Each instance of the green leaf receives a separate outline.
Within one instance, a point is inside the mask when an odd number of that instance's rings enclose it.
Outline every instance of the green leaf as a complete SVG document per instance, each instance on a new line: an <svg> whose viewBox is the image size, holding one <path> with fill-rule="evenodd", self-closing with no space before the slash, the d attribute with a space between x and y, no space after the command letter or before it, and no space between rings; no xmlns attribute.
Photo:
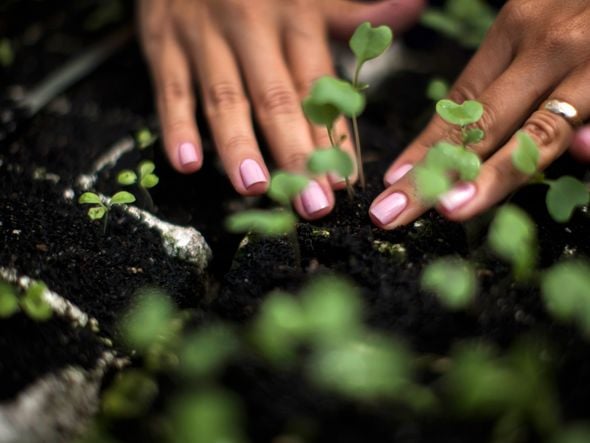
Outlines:
<svg viewBox="0 0 590 443"><path fill-rule="evenodd" d="M526 175L532 175L537 171L539 159L539 150L537 145L533 139L525 131L517 131L517 137L519 144L512 154L512 162L515 168Z"/></svg>
<svg viewBox="0 0 590 443"><path fill-rule="evenodd" d="M542 293L547 309L557 320L577 322L586 333L590 333L590 265L585 262L572 261L559 263L544 273L541 282Z"/></svg>
<svg viewBox="0 0 590 443"><path fill-rule="evenodd" d="M159 182L159 177L154 174L148 174L143 177L142 178L140 182L140 186L146 189L150 189L156 186Z"/></svg>
<svg viewBox="0 0 590 443"><path fill-rule="evenodd" d="M590 442L590 427L586 424L577 424L575 425L568 425L568 427L559 430L555 436L551 438L550 443L586 443Z"/></svg>
<svg viewBox="0 0 590 443"><path fill-rule="evenodd" d="M485 133L482 129L476 128L471 128L466 131L463 139L463 143L466 145L478 143L479 142L485 138Z"/></svg>
<svg viewBox="0 0 590 443"><path fill-rule="evenodd" d="M324 76L315 81L311 90L310 96L306 99L317 105L331 105L341 113L349 117L359 116L365 108L365 97L359 92L348 82L329 76Z"/></svg>
<svg viewBox="0 0 590 443"><path fill-rule="evenodd" d="M78 202L81 204L97 204L102 205L102 202L100 198L97 194L90 192L85 192L79 197Z"/></svg>
<svg viewBox="0 0 590 443"><path fill-rule="evenodd" d="M471 264L463 260L457 259L441 258L429 264L423 272L421 282L423 288L438 295L442 303L451 309L463 309L469 306L473 301L477 288L477 279Z"/></svg>
<svg viewBox="0 0 590 443"><path fill-rule="evenodd" d="M226 220L226 226L229 231L235 233L242 233L253 232L264 235L271 236L280 236L294 231L297 219L291 211L277 210L255 210L245 211L229 216Z"/></svg>
<svg viewBox="0 0 590 443"><path fill-rule="evenodd" d="M109 417L113 417L122 419L138 417L146 413L150 408L158 393L158 387L154 379L148 374L138 369L129 369L117 375L113 383L104 393L102 399L102 409L104 414Z"/></svg>
<svg viewBox="0 0 590 443"><path fill-rule="evenodd" d="M448 99L443 99L436 103L436 110L440 117L449 123L461 126L464 126L475 123L480 120L484 111L482 103L472 100L468 100L460 104L454 102Z"/></svg>
<svg viewBox="0 0 590 443"><path fill-rule="evenodd" d="M53 314L53 310L46 300L44 294L47 290L46 285L40 282L34 282L27 290L20 302L21 307L26 314L32 319L38 321L45 321L51 318Z"/></svg>
<svg viewBox="0 0 590 443"><path fill-rule="evenodd" d="M449 191L452 187L452 183L446 171L440 169L422 165L418 165L413 170L415 185L421 199L428 203L433 203L443 194Z"/></svg>
<svg viewBox="0 0 590 443"><path fill-rule="evenodd" d="M522 279L528 277L532 271L536 261L537 244L536 233L536 227L534 223L526 213L518 207L511 205L505 205L498 210L489 230L488 238L488 242L493 251L499 256L513 265L513 270L517 279Z"/></svg>
<svg viewBox="0 0 590 443"><path fill-rule="evenodd" d="M561 223L567 222L571 217L575 208L586 205L590 203L590 194L586 185L572 176L563 176L556 180L548 183L550 187L546 197L546 203L548 211L554 220Z"/></svg>
<svg viewBox="0 0 590 443"><path fill-rule="evenodd" d="M352 160L348 154L341 149L334 147L331 148L315 150L309 157L307 165L307 169L314 174L324 174L330 172L334 172L341 177L348 177L354 172L354 165Z"/></svg>
<svg viewBox="0 0 590 443"><path fill-rule="evenodd" d="M433 78L428 84L426 92L426 96L430 99L434 101L438 101L443 99L447 96L449 88L448 84L445 80L437 78Z"/></svg>
<svg viewBox="0 0 590 443"><path fill-rule="evenodd" d="M124 170L120 172L119 173L117 177L117 182L122 185L126 185L126 186L134 184L137 180L137 176L134 171L128 170Z"/></svg>
<svg viewBox="0 0 590 443"><path fill-rule="evenodd" d="M140 177L144 177L149 174L153 173L155 169L155 164L151 161L148 160L141 162L138 168L138 171L140 175Z"/></svg>
<svg viewBox="0 0 590 443"><path fill-rule="evenodd" d="M308 97L302 101L302 108L305 115L312 123L330 128L334 125L335 120L340 116L340 111L334 106L330 104L321 104L315 103L311 97Z"/></svg>
<svg viewBox="0 0 590 443"><path fill-rule="evenodd" d="M0 66L7 67L11 66L14 61L14 54L10 40L7 38L0 38Z"/></svg>
<svg viewBox="0 0 590 443"><path fill-rule="evenodd" d="M134 195L128 192L124 191L120 191L113 195L110 200L110 204L115 205L127 204L132 203L136 200Z"/></svg>
<svg viewBox="0 0 590 443"><path fill-rule="evenodd" d="M135 138L139 149L144 149L148 147L154 143L157 138L149 129L145 128L138 131Z"/></svg>
<svg viewBox="0 0 590 443"><path fill-rule="evenodd" d="M185 376L193 378L195 377L214 376L222 369L224 364L238 350L239 342L230 329L222 325L207 326L185 338L180 354L180 369Z"/></svg>
<svg viewBox="0 0 590 443"><path fill-rule="evenodd" d="M175 331L173 327L173 322L176 312L175 306L171 300L161 292L153 289L149 289L142 292L138 297L137 304L123 321L121 327L125 341L134 349L145 354L154 343L167 343L174 339Z"/></svg>
<svg viewBox="0 0 590 443"><path fill-rule="evenodd" d="M97 207L93 207L88 210L88 217L92 220L98 220L102 219L105 215L107 211L107 209L103 206L95 206Z"/></svg>
<svg viewBox="0 0 590 443"><path fill-rule="evenodd" d="M357 58L357 66L361 65L365 62L381 55L390 47L393 39L393 32L389 27L385 26L372 27L369 22L365 22L358 26L351 38L349 44L350 48Z"/></svg>
<svg viewBox="0 0 590 443"><path fill-rule="evenodd" d="M440 142L429 149L424 164L431 170L438 170L446 175L453 173L458 173L461 180L466 181L474 180L478 176L481 165L481 161L477 155L472 151L466 149L460 145L456 145L446 142Z"/></svg>
<svg viewBox="0 0 590 443"><path fill-rule="evenodd" d="M271 182L268 191L268 196L275 201L285 206L289 205L292 199L301 193L309 183L309 180L306 176L279 171L281 172L274 173L271 178Z"/></svg>
<svg viewBox="0 0 590 443"><path fill-rule="evenodd" d="M19 310L19 305L18 298L12 285L4 282L0 282L0 318L9 318Z"/></svg>

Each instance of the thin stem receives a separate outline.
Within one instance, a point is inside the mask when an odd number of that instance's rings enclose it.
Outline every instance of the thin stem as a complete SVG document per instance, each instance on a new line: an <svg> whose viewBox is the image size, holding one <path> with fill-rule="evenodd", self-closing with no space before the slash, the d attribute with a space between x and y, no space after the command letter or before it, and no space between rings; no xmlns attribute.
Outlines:
<svg viewBox="0 0 590 443"><path fill-rule="evenodd" d="M106 211L106 212L103 218L103 236L107 235L106 234L108 220L109 214L110 212L108 207Z"/></svg>
<svg viewBox="0 0 590 443"><path fill-rule="evenodd" d="M354 140L357 166L359 175L359 180L362 188L364 191L366 185L362 161L362 152L360 140L360 136L358 126L357 116L356 115L352 117L353 131ZM359 77L362 64L357 61L354 74L353 81L353 87L358 90L359 86Z"/></svg>
<svg viewBox="0 0 590 443"><path fill-rule="evenodd" d="M139 186L140 191L142 194L147 204L147 205L149 212L155 212L155 208L153 200L148 190L142 186Z"/></svg>
<svg viewBox="0 0 590 443"><path fill-rule="evenodd" d="M331 145L337 149L341 149L339 144L335 142L335 138L333 133L333 129L331 126L327 126L327 130L329 139ZM344 177L346 185L346 187L349 199L353 200L352 199L354 194L353 191L352 186L351 186L349 177Z"/></svg>

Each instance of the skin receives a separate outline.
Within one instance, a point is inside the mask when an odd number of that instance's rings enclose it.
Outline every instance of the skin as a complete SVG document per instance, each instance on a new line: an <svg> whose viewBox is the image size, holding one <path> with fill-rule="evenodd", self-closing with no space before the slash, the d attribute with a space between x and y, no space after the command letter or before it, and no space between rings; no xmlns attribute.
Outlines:
<svg viewBox="0 0 590 443"><path fill-rule="evenodd" d="M339 37L348 37L360 22L370 20L374 25L389 24L399 33L416 21L424 5L424 0L387 0L367 5L342 0L138 0L138 13L141 41L151 71L166 152L173 167L183 173L193 173L201 168L203 161L202 146L194 116L196 106L201 106L207 118L221 163L237 192L244 195L254 195L264 193L268 186L269 172L254 133L253 118L257 122L263 133L277 167L288 171L303 172L308 155L317 146L330 146L325 131L308 124L301 110L300 100L307 95L314 80L326 74L335 74L328 45L328 31ZM317 205L312 212L299 196L293 203L299 214L306 219L315 219L330 213L334 204L333 190L344 187L344 182L337 178L320 177L317 181L324 204ZM257 183L247 184L240 166L248 159L249 172L256 168ZM337 132L350 138L345 120L337 123ZM349 141L342 147L352 155L354 149ZM197 103L196 87L200 98Z"/></svg>
<svg viewBox="0 0 590 443"><path fill-rule="evenodd" d="M512 166L511 155L517 145L515 134L520 128L525 131L539 144L540 154L539 170L543 170L572 145L572 153L584 161L590 161L590 126L575 133L574 127L563 118L539 107L547 98L555 98L569 103L577 109L579 118L584 122L590 115L590 10L587 0L571 0L563 3L550 0L510 0L501 11L483 44L455 83L448 97L459 103L469 99L476 99L484 105L485 111L483 118L477 125L486 132L486 139L470 147L481 157L483 163L479 177L472 183L474 192L469 198L455 200L455 205L438 204L437 209L450 220L463 221L481 213L500 201L529 179ZM374 224L384 229L392 229L412 222L427 209L417 195L410 172L393 184L386 182L387 189L375 199L369 212ZM424 130L393 163L385 176L389 177L402 166L418 164L435 141L443 140L458 141L458 133L436 115ZM393 199L392 194L404 195L408 205L395 217L384 217L383 202L393 202L400 207L404 199Z"/></svg>

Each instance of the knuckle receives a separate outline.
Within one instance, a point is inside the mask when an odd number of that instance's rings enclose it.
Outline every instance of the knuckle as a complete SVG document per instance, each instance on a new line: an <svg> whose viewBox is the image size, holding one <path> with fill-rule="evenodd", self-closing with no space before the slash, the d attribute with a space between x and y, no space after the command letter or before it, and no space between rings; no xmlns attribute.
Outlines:
<svg viewBox="0 0 590 443"><path fill-rule="evenodd" d="M528 0L516 1L508 2L503 9L501 14L500 19L516 29L522 26L528 26L535 18L538 14L539 7L535 4L536 0L532 1Z"/></svg>
<svg viewBox="0 0 590 443"><path fill-rule="evenodd" d="M262 111L278 114L294 114L300 111L299 101L298 97L294 92L294 91L285 86L280 85L276 85L268 88L262 93L258 101Z"/></svg>
<svg viewBox="0 0 590 443"><path fill-rule="evenodd" d="M557 144L560 140L564 139L565 135L564 126L560 120L562 118L544 110L536 111L526 123L524 129L536 140L540 147L546 147Z"/></svg>
<svg viewBox="0 0 590 443"><path fill-rule="evenodd" d="M295 171L299 170L303 170L307 161L308 157L308 153L300 151L291 151L283 156L280 162L281 167L287 170Z"/></svg>
<svg viewBox="0 0 590 443"><path fill-rule="evenodd" d="M476 124L477 127L481 129L486 133L492 130L496 127L497 117L496 105L491 103L482 103L484 108L484 112L480 120Z"/></svg>
<svg viewBox="0 0 590 443"><path fill-rule="evenodd" d="M451 91L448 98L457 103L462 103L467 100L473 100L477 97L476 92L477 89L475 85L468 81L462 81L461 84L456 87Z"/></svg>
<svg viewBox="0 0 590 443"><path fill-rule="evenodd" d="M211 111L216 111L234 107L245 102L245 97L240 88L235 84L228 82L221 82L219 83L215 83L208 87L205 93L205 106Z"/></svg>
<svg viewBox="0 0 590 443"><path fill-rule="evenodd" d="M225 152L230 152L243 151L249 149L254 145L254 141L246 135L242 134L238 134L230 137L219 147Z"/></svg>
<svg viewBox="0 0 590 443"><path fill-rule="evenodd" d="M185 132L190 125L191 124L189 121L182 119L177 119L169 122L166 126L167 130L171 133L178 133Z"/></svg>
<svg viewBox="0 0 590 443"><path fill-rule="evenodd" d="M170 79L162 81L161 92L162 96L166 103L174 103L175 101L182 100L186 99L189 95L187 86L183 82L178 79Z"/></svg>

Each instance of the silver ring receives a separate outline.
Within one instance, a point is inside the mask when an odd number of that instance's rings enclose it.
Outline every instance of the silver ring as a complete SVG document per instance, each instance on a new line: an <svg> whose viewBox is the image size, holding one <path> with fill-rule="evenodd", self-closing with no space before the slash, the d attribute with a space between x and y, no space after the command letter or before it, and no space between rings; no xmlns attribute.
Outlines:
<svg viewBox="0 0 590 443"><path fill-rule="evenodd" d="M555 99L550 99L545 101L542 108L552 113L560 116L566 120L573 128L577 128L582 125L583 121L579 118L577 109L574 106L567 102Z"/></svg>

